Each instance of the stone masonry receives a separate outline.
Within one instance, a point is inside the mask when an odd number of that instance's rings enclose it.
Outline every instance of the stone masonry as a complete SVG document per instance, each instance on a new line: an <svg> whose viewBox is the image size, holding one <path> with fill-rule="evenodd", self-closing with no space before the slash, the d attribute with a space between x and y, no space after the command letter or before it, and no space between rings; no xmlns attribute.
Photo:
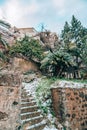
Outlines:
<svg viewBox="0 0 87 130"><path fill-rule="evenodd" d="M86 84L82 84L78 86L78 83L76 84L71 82L71 86L70 87L70 83L66 82L61 85L61 83L59 83L55 84L59 86L53 87L51 89L52 97L54 112L55 110L55 114L59 122L64 125L67 130L87 130L87 86ZM65 122L67 122L68 126L66 126ZM76 86L77 85L77 88Z"/></svg>

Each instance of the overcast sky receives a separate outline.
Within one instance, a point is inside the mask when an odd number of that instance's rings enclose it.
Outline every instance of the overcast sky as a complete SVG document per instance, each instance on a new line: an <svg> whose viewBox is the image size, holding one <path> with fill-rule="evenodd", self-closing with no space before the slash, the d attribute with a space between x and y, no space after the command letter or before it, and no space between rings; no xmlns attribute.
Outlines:
<svg viewBox="0 0 87 130"><path fill-rule="evenodd" d="M36 29L40 29L41 24L44 24L45 28L46 28L52 31L56 31L58 34L63 27L65 22L65 21L69 21L69 23L73 14L80 20L85 27L87 27L87 0L0 0L0 18L6 19L6 20L12 24L12 26L23 27L35 27Z"/></svg>

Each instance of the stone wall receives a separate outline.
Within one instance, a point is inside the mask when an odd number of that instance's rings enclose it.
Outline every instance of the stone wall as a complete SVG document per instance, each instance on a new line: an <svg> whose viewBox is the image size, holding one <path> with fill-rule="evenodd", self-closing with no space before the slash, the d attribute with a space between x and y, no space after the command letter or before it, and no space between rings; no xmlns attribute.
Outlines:
<svg viewBox="0 0 87 130"><path fill-rule="evenodd" d="M18 74L11 73L7 72L9 73L3 72L5 73L0 74L0 130L18 130L18 129L20 126L19 118L20 108L20 90L21 76L20 78Z"/></svg>
<svg viewBox="0 0 87 130"><path fill-rule="evenodd" d="M87 86L86 84L82 84L78 86L78 85L77 83L77 88L75 83L71 83L71 87L69 82L65 83L67 82L63 83L59 83L55 85L59 85L55 87L52 87L51 91L52 95L53 106L55 113L56 116L59 122L65 126L66 128L68 130L87 130ZM65 125L66 122L68 122L68 124L66 127Z"/></svg>

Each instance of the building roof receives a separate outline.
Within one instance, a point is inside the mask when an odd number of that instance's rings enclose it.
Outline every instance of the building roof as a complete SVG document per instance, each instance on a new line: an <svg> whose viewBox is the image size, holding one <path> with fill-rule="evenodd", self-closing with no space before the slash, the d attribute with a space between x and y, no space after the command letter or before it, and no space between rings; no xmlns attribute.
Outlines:
<svg viewBox="0 0 87 130"><path fill-rule="evenodd" d="M19 31L22 31L20 30L25 31L29 31L30 33L33 32L38 32L34 29L36 28L31 27L29 28L18 28Z"/></svg>

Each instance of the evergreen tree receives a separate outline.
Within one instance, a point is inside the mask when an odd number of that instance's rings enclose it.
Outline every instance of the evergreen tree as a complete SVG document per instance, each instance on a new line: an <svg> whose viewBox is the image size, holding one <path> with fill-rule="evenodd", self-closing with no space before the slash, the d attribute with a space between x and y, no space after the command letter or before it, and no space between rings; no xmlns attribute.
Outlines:
<svg viewBox="0 0 87 130"><path fill-rule="evenodd" d="M78 19L77 20L73 14L70 26L66 21L65 24L65 25L61 35L62 40L64 43L64 47L66 51L72 55L75 63L79 71L80 66L83 64L84 67L84 64L87 65L86 62L87 64L86 60L87 61L86 59L87 55L87 44L86 46L87 42L87 29L82 26L80 21Z"/></svg>
<svg viewBox="0 0 87 130"><path fill-rule="evenodd" d="M61 35L63 39L63 40L65 43L69 43L70 41L70 27L67 21L66 23L65 21L64 30L62 30L62 34Z"/></svg>

